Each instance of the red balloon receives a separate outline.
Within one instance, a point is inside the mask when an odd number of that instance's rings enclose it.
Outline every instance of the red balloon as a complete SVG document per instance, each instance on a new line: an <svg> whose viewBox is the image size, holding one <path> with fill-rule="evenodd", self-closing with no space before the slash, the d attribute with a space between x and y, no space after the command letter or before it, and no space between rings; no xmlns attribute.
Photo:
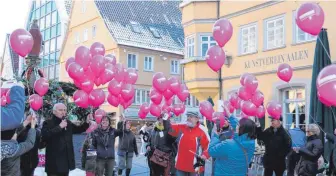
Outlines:
<svg viewBox="0 0 336 176"><path fill-rule="evenodd" d="M81 46L77 48L75 54L75 62L81 66L84 70L87 70L88 66L89 67L92 57L90 53L90 51L87 47L83 46Z"/></svg>
<svg viewBox="0 0 336 176"><path fill-rule="evenodd" d="M116 96L111 94L108 94L107 101L109 104L115 107L118 107L119 105L119 97Z"/></svg>
<svg viewBox="0 0 336 176"><path fill-rule="evenodd" d="M293 70L291 66L285 63L284 63L280 65L279 66L277 72L278 77L282 80L286 82L289 82L291 79L293 74Z"/></svg>
<svg viewBox="0 0 336 176"><path fill-rule="evenodd" d="M252 74L249 73L245 73L241 75L240 80L241 85L244 86L244 82L246 77Z"/></svg>
<svg viewBox="0 0 336 176"><path fill-rule="evenodd" d="M316 81L316 84L318 92L319 93L321 98L319 99L321 100L327 104L331 103L334 106L336 106L336 65L334 64L332 64L322 69L319 74Z"/></svg>
<svg viewBox="0 0 336 176"><path fill-rule="evenodd" d="M172 93L168 88L163 94L163 97L164 95L165 99L169 99L168 100L172 98L174 95L173 91Z"/></svg>
<svg viewBox="0 0 336 176"><path fill-rule="evenodd" d="M264 98L264 97L263 93L258 90L259 91L256 91L253 95L251 99L252 103L256 105L256 107L258 107L263 104Z"/></svg>
<svg viewBox="0 0 336 176"><path fill-rule="evenodd" d="M186 101L186 100L189 96L190 95L189 92L188 88L185 84L181 84L180 89L180 90L177 95L177 96L182 102Z"/></svg>
<svg viewBox="0 0 336 176"><path fill-rule="evenodd" d="M233 113L235 109L231 104L229 101L224 101L223 103L225 107L227 107L231 114L232 113Z"/></svg>
<svg viewBox="0 0 336 176"><path fill-rule="evenodd" d="M92 44L90 48L90 52L92 56L93 57L97 55L105 56L103 55L105 55L105 48L103 44L99 42L96 42Z"/></svg>
<svg viewBox="0 0 336 176"><path fill-rule="evenodd" d="M297 10L297 12L295 18L297 24L299 28L303 31L308 33L312 35L317 35L319 34L322 27L323 27L324 21L324 12L322 8L316 3L312 2L308 2L310 3L305 3L300 6Z"/></svg>
<svg viewBox="0 0 336 176"><path fill-rule="evenodd" d="M90 104L94 107L98 107L102 104L104 103L105 99L105 94L103 90L101 89L95 89L91 91L89 95L89 100Z"/></svg>
<svg viewBox="0 0 336 176"><path fill-rule="evenodd" d="M86 93L90 93L93 89L94 88L94 84L93 81L88 78L85 78L83 82L80 83L80 88L86 92Z"/></svg>
<svg viewBox="0 0 336 176"><path fill-rule="evenodd" d="M75 58L73 57L69 57L71 58L68 58L65 65L65 69L68 70L68 66L72 63L75 62Z"/></svg>
<svg viewBox="0 0 336 176"><path fill-rule="evenodd" d="M7 104L6 97L5 96L1 96L1 106L5 106Z"/></svg>
<svg viewBox="0 0 336 176"><path fill-rule="evenodd" d="M151 103L150 106L150 114L151 114L156 117L160 117L161 113L161 109L158 105Z"/></svg>
<svg viewBox="0 0 336 176"><path fill-rule="evenodd" d="M114 78L114 76L116 73L115 67L110 63L109 63L105 65L105 69L101 75L100 76L101 81L103 85L110 81Z"/></svg>
<svg viewBox="0 0 336 176"><path fill-rule="evenodd" d="M256 90L258 86L258 81L254 75L250 75L246 76L246 77L244 81L244 84L246 91L250 93L251 94L255 93Z"/></svg>
<svg viewBox="0 0 336 176"><path fill-rule="evenodd" d="M226 59L226 55L222 48L216 45L212 46L208 49L206 57L206 61L208 65L212 70L216 72L219 71L224 64Z"/></svg>
<svg viewBox="0 0 336 176"><path fill-rule="evenodd" d="M237 92L233 92L235 93L231 93L229 97L229 100L232 106L235 107L237 106L238 100L238 96Z"/></svg>
<svg viewBox="0 0 336 176"><path fill-rule="evenodd" d="M132 68L128 68L126 73L125 76L125 82L131 84L135 84L138 78L138 74L136 70L137 69Z"/></svg>
<svg viewBox="0 0 336 176"><path fill-rule="evenodd" d="M95 121L99 124L101 123L103 117L106 116L106 112L105 111L101 109L97 109L94 114Z"/></svg>
<svg viewBox="0 0 336 176"><path fill-rule="evenodd" d="M259 106L257 109L256 115L258 118L262 118L265 117L265 110L264 106Z"/></svg>
<svg viewBox="0 0 336 176"><path fill-rule="evenodd" d="M172 110L175 115L178 116L184 113L185 109L185 106L182 102L181 104L177 104L173 105L173 106Z"/></svg>
<svg viewBox="0 0 336 176"><path fill-rule="evenodd" d="M89 106L89 102L88 95L85 91L81 90L76 90L73 95L73 97L75 104L79 107L83 108L87 108Z"/></svg>
<svg viewBox="0 0 336 176"><path fill-rule="evenodd" d="M127 102L133 98L135 94L135 90L133 85L129 84L123 84L121 91L121 95L123 99Z"/></svg>
<svg viewBox="0 0 336 176"><path fill-rule="evenodd" d="M204 116L209 120L212 120L212 115L214 111L212 105L209 101L204 101L202 102L201 102L199 107L200 113Z"/></svg>
<svg viewBox="0 0 336 176"><path fill-rule="evenodd" d="M34 44L34 40L32 36L29 32L24 29L16 29L15 32L14 30L10 36L10 45L13 50L19 55L22 57L24 57L31 52L32 49Z"/></svg>
<svg viewBox="0 0 336 176"><path fill-rule="evenodd" d="M270 116L275 119L279 119L282 113L282 108L281 104L277 103L279 102L272 101L268 103L267 106L267 111Z"/></svg>
<svg viewBox="0 0 336 176"><path fill-rule="evenodd" d="M238 91L238 95L240 99L241 98L243 100L247 100L251 99L252 95L250 92L246 91L246 88L244 87L240 87Z"/></svg>
<svg viewBox="0 0 336 176"><path fill-rule="evenodd" d="M222 47L231 39L233 31L233 28L230 21L228 19L222 18L218 20L217 20L214 25L213 28L213 36L216 41L220 47Z"/></svg>
<svg viewBox="0 0 336 176"><path fill-rule="evenodd" d="M105 66L104 57L100 55L97 55L93 57L91 63L90 62L90 67L95 76L98 77L104 72L105 68Z"/></svg>
<svg viewBox="0 0 336 176"><path fill-rule="evenodd" d="M111 54L107 54L106 56L105 54L105 61L106 59L108 63L113 63L111 64L116 65L117 61L116 62L116 57L115 56Z"/></svg>
<svg viewBox="0 0 336 176"><path fill-rule="evenodd" d="M149 113L150 109L150 105L146 102L144 103L140 106L140 111L141 111L145 114L147 115Z"/></svg>
<svg viewBox="0 0 336 176"><path fill-rule="evenodd" d="M167 79L162 72L158 72L154 74L152 82L154 88L160 92L160 93L164 93L167 89L169 85L168 86L168 81Z"/></svg>
<svg viewBox="0 0 336 176"><path fill-rule="evenodd" d="M220 126L221 129L224 125L226 121L227 122L225 119L224 113L220 112L214 112L212 116L212 120L216 125L217 120L219 120Z"/></svg>
<svg viewBox="0 0 336 176"><path fill-rule="evenodd" d="M83 78L84 76L84 70L80 65L75 62L73 64L72 62L69 66L67 71L70 77L75 80L79 80Z"/></svg>
<svg viewBox="0 0 336 176"><path fill-rule="evenodd" d="M245 114L249 116L255 116L257 111L257 108L252 102L248 101L244 101L242 105L242 108L241 108L244 113Z"/></svg>
<svg viewBox="0 0 336 176"><path fill-rule="evenodd" d="M48 91L49 87L49 83L47 79L43 78L39 78L39 79L35 81L34 86L34 90L41 96L45 95Z"/></svg>
<svg viewBox="0 0 336 176"><path fill-rule="evenodd" d="M41 108L43 104L43 100L42 97L37 94L34 94L30 96L29 99L29 103L31 108L36 111L40 109Z"/></svg>
<svg viewBox="0 0 336 176"><path fill-rule="evenodd" d="M169 78L168 81L168 85L169 83L168 89L175 94L177 94L180 90L180 86L181 84L179 79L173 76Z"/></svg>
<svg viewBox="0 0 336 176"><path fill-rule="evenodd" d="M115 96L119 96L119 95L121 91L122 85L124 84L117 82L117 81L113 79L113 80L109 82L108 86L108 90L111 94Z"/></svg>
<svg viewBox="0 0 336 176"><path fill-rule="evenodd" d="M162 100L162 96L163 97L157 90L152 88L150 91L149 95L152 102L157 105L161 104Z"/></svg>
<svg viewBox="0 0 336 176"><path fill-rule="evenodd" d="M115 67L116 69L115 79L120 82L123 82L126 76L126 72L124 66L122 64L118 63Z"/></svg>

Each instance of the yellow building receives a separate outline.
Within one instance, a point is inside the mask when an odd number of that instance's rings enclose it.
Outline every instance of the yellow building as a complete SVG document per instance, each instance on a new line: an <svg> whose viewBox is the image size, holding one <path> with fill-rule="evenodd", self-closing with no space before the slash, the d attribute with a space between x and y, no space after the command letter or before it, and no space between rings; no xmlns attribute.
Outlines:
<svg viewBox="0 0 336 176"><path fill-rule="evenodd" d="M254 74L260 83L258 89L264 93L266 103L271 100L276 100L282 103L283 109L284 124L288 127L293 122L304 123L298 119L305 114L305 123L308 123L310 92L313 60L316 41L316 37L312 36L301 31L296 25L294 16L296 9L300 7L301 2L297 1L220 1L215 0L211 1L185 1L180 4L182 15L182 23L185 35L185 58L183 62L184 78L191 93L201 101L211 96L217 102L222 95L222 99L227 99L229 94L240 87L239 79L242 74L246 72ZM226 65L222 67L221 79L219 79L219 74L212 71L207 65L204 59L208 48L216 43L212 37L212 28L215 21L220 18L226 18L231 21L233 28L233 35L231 39L224 48L227 55ZM336 41L331 39L336 38L336 27L334 23L336 15L334 8L336 5L336 1L322 1L318 4L324 9L325 15L325 21L323 27L328 29L329 42L331 50L336 47ZM294 71L293 77L289 84L282 81L277 77L276 73L277 67L282 63L288 63L293 67ZM268 118L265 118L266 127L269 123ZM221 94L219 94L220 86L222 86ZM336 59L332 57L334 63Z"/></svg>
<svg viewBox="0 0 336 176"><path fill-rule="evenodd" d="M100 42L105 45L106 54L115 54L118 63L122 63L127 68L136 68L138 71L138 80L136 83L136 90L134 104L125 111L121 107L115 108L106 102L100 107L109 112L116 112L118 117L123 112L127 117L137 121L138 106L145 102L149 102L149 91L152 85L152 77L155 72L163 72L167 78L173 76L181 77L180 61L183 57L184 39L183 29L181 23L181 12L179 8L179 2L175 1L77 1L73 1L70 17L67 35L61 51L60 81L72 81L65 70L65 62L67 58L74 56L76 48L82 45L89 47L95 42ZM192 97L188 108L195 108L197 104L196 100ZM104 88L107 95L106 84ZM152 116L148 119L154 119Z"/></svg>

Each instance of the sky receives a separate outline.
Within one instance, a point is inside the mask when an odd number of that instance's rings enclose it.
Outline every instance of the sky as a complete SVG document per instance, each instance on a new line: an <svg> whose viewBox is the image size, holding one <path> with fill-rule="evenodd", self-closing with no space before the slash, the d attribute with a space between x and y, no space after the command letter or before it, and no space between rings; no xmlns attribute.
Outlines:
<svg viewBox="0 0 336 176"><path fill-rule="evenodd" d="M25 21L28 15L29 8L29 4L30 0L0 0L0 21L1 25L0 30L0 56L2 56L4 47L5 39L7 33L10 33L16 29L25 27Z"/></svg>

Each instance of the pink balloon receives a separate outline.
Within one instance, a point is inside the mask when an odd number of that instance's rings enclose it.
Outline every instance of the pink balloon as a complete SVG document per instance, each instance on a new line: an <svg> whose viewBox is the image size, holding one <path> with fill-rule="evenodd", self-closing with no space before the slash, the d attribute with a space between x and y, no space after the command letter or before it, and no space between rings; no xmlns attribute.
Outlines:
<svg viewBox="0 0 336 176"><path fill-rule="evenodd" d="M267 107L267 111L270 116L275 119L279 119L282 113L282 108L281 104L277 103L279 102L272 101L268 103L266 109Z"/></svg>
<svg viewBox="0 0 336 176"><path fill-rule="evenodd" d="M177 96L182 102L186 101L186 100L189 96L190 95L189 92L188 87L183 83L182 85L181 83L180 90L177 95Z"/></svg>
<svg viewBox="0 0 336 176"><path fill-rule="evenodd" d="M246 77L244 81L244 84L246 91L250 93L251 94L255 93L256 90L258 86L258 81L254 75L250 75L246 76Z"/></svg>
<svg viewBox="0 0 336 176"><path fill-rule="evenodd" d="M169 100L165 99L165 104L169 106L171 106L173 102L174 98L173 96L172 98L168 99Z"/></svg>
<svg viewBox="0 0 336 176"><path fill-rule="evenodd" d="M43 98L37 94L34 94L30 96L29 99L29 103L31 108L36 111L40 109L42 107L43 103Z"/></svg>
<svg viewBox="0 0 336 176"><path fill-rule="evenodd" d="M308 33L312 35L318 35L320 31L323 26L324 22L324 12L323 10L318 4L313 2L308 2L310 3L305 3L300 6L297 10L296 16L295 19L298 26L301 30Z"/></svg>
<svg viewBox="0 0 336 176"><path fill-rule="evenodd" d="M146 102L144 103L140 106L140 111L141 111L145 114L147 115L149 113L150 109L150 105Z"/></svg>
<svg viewBox="0 0 336 176"><path fill-rule="evenodd" d="M220 127L221 129L224 125L226 121L225 118L224 113L220 112L214 112L212 116L212 120L216 125L216 123L218 119L220 123Z"/></svg>
<svg viewBox="0 0 336 176"><path fill-rule="evenodd" d="M160 117L161 113L161 109L158 105L151 103L150 106L150 114L151 114L156 117Z"/></svg>
<svg viewBox="0 0 336 176"><path fill-rule="evenodd" d="M86 78L83 80L84 81L80 83L80 88L86 92L86 93L90 93L93 89L94 88L94 84L93 81L88 78Z"/></svg>
<svg viewBox="0 0 336 176"><path fill-rule="evenodd" d="M97 109L94 114L95 121L99 124L101 123L103 117L106 116L106 112L105 111L101 109Z"/></svg>
<svg viewBox="0 0 336 176"><path fill-rule="evenodd" d="M243 118L249 118L248 114L247 116L242 110L240 113L240 117Z"/></svg>
<svg viewBox="0 0 336 176"><path fill-rule="evenodd" d="M140 110L139 109L138 115L140 119L145 119L147 116L147 114L143 112Z"/></svg>
<svg viewBox="0 0 336 176"><path fill-rule="evenodd" d="M19 55L22 57L24 57L31 52L32 48L33 48L34 42L32 35L27 31L24 29L16 29L15 32L14 30L10 36L10 45L13 50Z"/></svg>
<svg viewBox="0 0 336 176"><path fill-rule="evenodd" d="M241 75L240 80L241 85L244 86L244 82L246 77L252 74L249 73L245 73Z"/></svg>
<svg viewBox="0 0 336 176"><path fill-rule="evenodd" d="M289 82L291 79L293 74L293 70L291 66L285 63L284 63L280 65L279 66L277 72L278 77L282 80L286 82Z"/></svg>
<svg viewBox="0 0 336 176"><path fill-rule="evenodd" d="M125 101L121 101L121 103L119 103L123 106L124 110L126 109L133 104L134 98L133 96L132 99L128 101L123 100ZM119 98L120 100L120 97Z"/></svg>
<svg viewBox="0 0 336 176"><path fill-rule="evenodd" d="M104 72L105 68L105 66L104 57L100 55L97 55L93 57L91 63L90 62L90 67L92 71L95 75L97 77L98 77Z"/></svg>
<svg viewBox="0 0 336 176"><path fill-rule="evenodd" d="M321 100L327 104L331 103L334 106L336 106L336 64L332 64L322 69L319 74L316 81L316 84L318 92L319 93L321 98L319 99Z"/></svg>
<svg viewBox="0 0 336 176"><path fill-rule="evenodd" d="M117 61L116 62L116 57L114 55L110 54L106 55L105 56L105 60L109 61L107 62L114 64L112 65L116 65Z"/></svg>
<svg viewBox="0 0 336 176"><path fill-rule="evenodd" d="M246 100L241 100L239 104L239 109L242 109L243 105L245 101Z"/></svg>
<svg viewBox="0 0 336 176"><path fill-rule="evenodd" d="M175 94L177 94L180 90L180 86L181 84L179 79L173 76L169 78L168 81L168 85L169 83L168 89Z"/></svg>
<svg viewBox="0 0 336 176"><path fill-rule="evenodd" d="M202 101L204 102L201 102L199 107L200 113L204 116L209 120L212 120L212 115L214 111L211 103L207 101Z"/></svg>
<svg viewBox="0 0 336 176"><path fill-rule="evenodd" d="M98 77L94 80L94 82L97 87L101 85L102 83L101 79L102 78Z"/></svg>
<svg viewBox="0 0 336 176"><path fill-rule="evenodd" d="M34 86L34 91L38 93L41 96L45 95L48 91L49 87L49 83L47 79L43 78L39 78L39 79L35 81Z"/></svg>
<svg viewBox="0 0 336 176"><path fill-rule="evenodd" d="M105 65L105 69L101 75L100 74L101 81L103 85L112 80L114 77L116 73L115 67L110 63L109 63Z"/></svg>
<svg viewBox="0 0 336 176"><path fill-rule="evenodd" d="M1 106L5 106L7 104L6 97L5 96L1 96Z"/></svg>
<svg viewBox="0 0 336 176"><path fill-rule="evenodd" d="M242 110L244 113L245 114L249 116L255 116L257 111L257 108L252 102L248 101L244 101L242 105Z"/></svg>
<svg viewBox="0 0 336 176"><path fill-rule="evenodd" d="M215 45L213 46L212 46L208 49L206 57L206 61L208 65L212 70L216 72L219 71L224 64L226 59L226 57L225 53L222 48L216 45Z"/></svg>
<svg viewBox="0 0 336 176"><path fill-rule="evenodd" d="M242 100L238 97L236 106L234 106L236 110L237 109L241 109L241 104L243 100Z"/></svg>
<svg viewBox="0 0 336 176"><path fill-rule="evenodd" d="M247 100L251 99L252 95L250 92L246 91L246 88L244 87L240 87L238 91L238 95L240 99L241 98L243 100Z"/></svg>
<svg viewBox="0 0 336 176"><path fill-rule="evenodd" d="M87 47L83 46L81 46L77 48L75 54L75 62L81 66L84 70L87 70L88 66L89 67L92 57L90 53L90 51Z"/></svg>
<svg viewBox="0 0 336 176"><path fill-rule="evenodd" d="M74 62L75 63L71 63L69 66L67 71L69 75L72 79L77 80L83 78L84 74L84 69L78 64Z"/></svg>
<svg viewBox="0 0 336 176"><path fill-rule="evenodd" d="M173 105L173 106L172 110L175 115L178 116L184 113L185 109L185 106L182 102L181 104L177 104Z"/></svg>
<svg viewBox="0 0 336 176"><path fill-rule="evenodd" d="M252 103L258 107L263 104L264 98L264 97L263 93L258 90L259 91L256 91L253 95L251 99Z"/></svg>
<svg viewBox="0 0 336 176"><path fill-rule="evenodd" d="M94 82L96 78L95 75L89 67L88 67L84 74L85 74L85 75L83 79L84 81L84 78L88 78L89 79Z"/></svg>
<svg viewBox="0 0 336 176"><path fill-rule="evenodd" d="M96 42L92 44L90 48L90 52L92 56L93 57L97 55L105 56L103 55L105 55L105 48L103 44L99 42Z"/></svg>
<svg viewBox="0 0 336 176"><path fill-rule="evenodd" d="M174 95L173 91L172 93L168 88L163 94L163 97L164 95L165 99L169 99L168 100L172 98Z"/></svg>
<svg viewBox="0 0 336 176"><path fill-rule="evenodd" d="M108 90L111 94L115 96L119 96L120 92L121 92L122 84L123 83L120 83L113 79L113 80L109 82L108 86Z"/></svg>
<svg viewBox="0 0 336 176"><path fill-rule="evenodd" d="M104 103L105 99L105 94L103 90L101 89L95 89L91 91L89 95L89 100L90 104L94 107L98 107L102 104Z"/></svg>
<svg viewBox="0 0 336 176"><path fill-rule="evenodd" d="M259 106L257 109L256 115L258 118L262 118L265 117L265 110L264 106Z"/></svg>
<svg viewBox="0 0 336 176"><path fill-rule="evenodd" d="M94 130L98 128L98 126L96 122L91 122L89 127L86 131L86 133L90 133L94 131Z"/></svg>
<svg viewBox="0 0 336 176"><path fill-rule="evenodd" d="M76 80L74 80L74 83L77 88L81 89L81 82L80 82Z"/></svg>
<svg viewBox="0 0 336 176"><path fill-rule="evenodd" d="M73 57L69 57L71 58L68 58L65 65L65 69L68 70L68 66L72 63L75 62L75 58Z"/></svg>
<svg viewBox="0 0 336 176"><path fill-rule="evenodd" d="M321 98L321 94L318 92L317 91L317 96L321 103L328 107L331 107L333 103L331 102L330 102L322 97Z"/></svg>
<svg viewBox="0 0 336 176"><path fill-rule="evenodd" d="M133 98L135 94L135 90L133 85L129 84L123 84L121 91L121 95L123 99L127 102Z"/></svg>
<svg viewBox="0 0 336 176"><path fill-rule="evenodd" d="M125 76L125 82L131 84L135 84L138 78L138 74L136 70L137 69L132 68L128 68L126 73Z"/></svg>
<svg viewBox="0 0 336 176"><path fill-rule="evenodd" d="M166 104L163 104L161 110L163 111L161 112L170 113L172 111L172 107Z"/></svg>
<svg viewBox="0 0 336 176"><path fill-rule="evenodd" d="M152 102L157 105L161 104L162 100L162 96L163 97L157 90L152 88L150 91L149 95Z"/></svg>
<svg viewBox="0 0 336 176"><path fill-rule="evenodd" d="M1 96L5 96L6 94L9 90L8 88L1 88Z"/></svg>
<svg viewBox="0 0 336 176"><path fill-rule="evenodd" d="M169 85L168 86L168 81L167 79L162 72L158 72L154 74L152 82L154 88L160 92L160 93L164 93L167 89Z"/></svg>
<svg viewBox="0 0 336 176"><path fill-rule="evenodd" d="M216 41L220 47L223 47L231 38L232 37L233 29L230 21L224 18L223 18L216 21L213 27L213 36Z"/></svg>
<svg viewBox="0 0 336 176"><path fill-rule="evenodd" d="M227 107L231 114L232 113L233 113L235 109L231 104L229 101L224 101L224 103L223 103L225 107Z"/></svg>
<svg viewBox="0 0 336 176"><path fill-rule="evenodd" d="M119 97L116 96L111 94L108 94L107 98L107 102L111 105L115 107L118 107L119 105Z"/></svg>
<svg viewBox="0 0 336 176"><path fill-rule="evenodd" d="M231 93L229 97L229 100L231 104L233 107L237 107L238 100L238 96L237 92L233 92L235 93Z"/></svg>
<svg viewBox="0 0 336 176"><path fill-rule="evenodd" d="M81 90L76 90L73 95L73 97L75 104L79 107L83 108L87 108L89 106L89 102L88 95L85 91Z"/></svg>
<svg viewBox="0 0 336 176"><path fill-rule="evenodd" d="M116 70L115 79L120 82L123 82L126 76L126 74L124 66L121 64L119 63L115 65Z"/></svg>

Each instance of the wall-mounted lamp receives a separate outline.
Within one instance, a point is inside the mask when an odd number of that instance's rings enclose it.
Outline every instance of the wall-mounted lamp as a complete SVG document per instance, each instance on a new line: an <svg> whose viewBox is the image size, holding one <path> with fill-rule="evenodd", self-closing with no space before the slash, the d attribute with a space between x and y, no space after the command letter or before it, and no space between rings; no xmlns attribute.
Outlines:
<svg viewBox="0 0 336 176"><path fill-rule="evenodd" d="M231 67L230 66L232 63L232 59L233 59L232 55L227 54L226 57L224 65L226 65L227 67Z"/></svg>

